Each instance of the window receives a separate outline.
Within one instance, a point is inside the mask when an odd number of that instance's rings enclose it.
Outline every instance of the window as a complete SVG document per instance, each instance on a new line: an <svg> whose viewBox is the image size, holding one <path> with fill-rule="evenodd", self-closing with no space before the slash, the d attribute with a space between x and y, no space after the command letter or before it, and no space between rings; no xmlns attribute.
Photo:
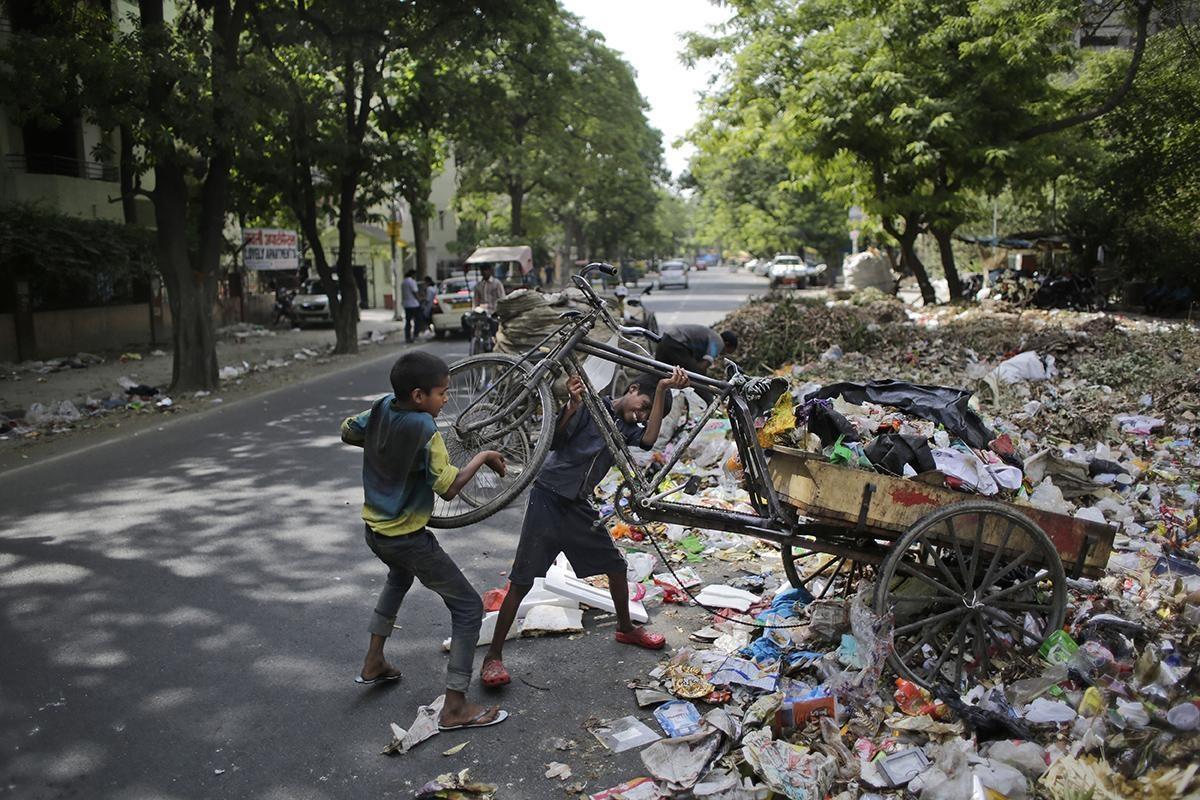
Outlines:
<svg viewBox="0 0 1200 800"><path fill-rule="evenodd" d="M439 230L444 231L445 227L445 211L438 211L438 218Z"/></svg>

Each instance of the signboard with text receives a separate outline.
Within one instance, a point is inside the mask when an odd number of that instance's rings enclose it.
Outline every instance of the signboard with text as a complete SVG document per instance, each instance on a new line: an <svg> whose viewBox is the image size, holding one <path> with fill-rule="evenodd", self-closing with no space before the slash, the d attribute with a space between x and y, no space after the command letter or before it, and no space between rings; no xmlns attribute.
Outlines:
<svg viewBox="0 0 1200 800"><path fill-rule="evenodd" d="M246 269L261 270L296 270L299 266L298 234L294 231L268 228L250 228L243 230L243 263Z"/></svg>

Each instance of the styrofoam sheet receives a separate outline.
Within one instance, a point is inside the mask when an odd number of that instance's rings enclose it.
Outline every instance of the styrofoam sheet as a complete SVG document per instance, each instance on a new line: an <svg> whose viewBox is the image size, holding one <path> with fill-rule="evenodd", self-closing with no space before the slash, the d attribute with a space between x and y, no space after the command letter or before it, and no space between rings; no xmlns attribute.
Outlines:
<svg viewBox="0 0 1200 800"><path fill-rule="evenodd" d="M544 585L547 590L566 598L597 608L616 613L610 593L606 590L598 589L564 570L558 563L549 568ZM643 603L631 600L629 604L630 616L636 622L645 623L650 620Z"/></svg>

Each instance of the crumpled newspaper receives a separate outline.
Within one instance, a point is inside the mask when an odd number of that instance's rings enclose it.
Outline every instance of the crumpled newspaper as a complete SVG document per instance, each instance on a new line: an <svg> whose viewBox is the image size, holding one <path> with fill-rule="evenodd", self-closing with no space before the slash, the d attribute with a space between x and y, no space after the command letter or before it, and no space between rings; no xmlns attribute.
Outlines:
<svg viewBox="0 0 1200 800"><path fill-rule="evenodd" d="M724 709L716 708L707 713L701 722L701 728L698 732L685 736L664 739L654 743L641 752L641 758L648 771L658 780L666 783L673 792L681 792L694 786L714 762L728 751L740 732L740 725Z"/></svg>
<svg viewBox="0 0 1200 800"><path fill-rule="evenodd" d="M759 729L746 734L742 741L742 754L746 761L771 789L784 795L791 800L820 800L830 791L837 776L837 765L834 758L785 741L773 740L768 729Z"/></svg>
<svg viewBox="0 0 1200 800"><path fill-rule="evenodd" d="M494 797L498 787L493 785L474 781L470 778L468 769L464 769L457 773L448 773L440 775L420 788L416 794L416 800L488 800Z"/></svg>
<svg viewBox="0 0 1200 800"><path fill-rule="evenodd" d="M405 753L417 744L439 733L438 721L444 702L444 695L441 695L428 705L423 705L418 708L416 717L407 731L395 723L390 724L394 739L383 749L382 754Z"/></svg>

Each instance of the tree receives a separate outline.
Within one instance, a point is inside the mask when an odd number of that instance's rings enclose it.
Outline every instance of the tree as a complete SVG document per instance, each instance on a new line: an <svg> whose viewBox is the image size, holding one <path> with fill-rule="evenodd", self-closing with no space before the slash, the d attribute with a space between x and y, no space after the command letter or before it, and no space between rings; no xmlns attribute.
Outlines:
<svg viewBox="0 0 1200 800"><path fill-rule="evenodd" d="M39 9L41 25L13 37L5 51L4 90L7 100L28 114L47 114L55 101L66 99L104 129L121 131L123 199L144 194L155 208L157 265L164 282L173 319L173 390L213 389L219 383L212 313L230 190L230 174L240 132L247 128L248 105L242 88L250 73L245 69L243 36L248 20L249 0L210 0L173 3L174 15L168 19L163 0L139 0L138 13L129 27L116 26L108 11L89 3L65 2ZM147 172L153 175L153 189L143 188L141 179Z"/></svg>
<svg viewBox="0 0 1200 800"><path fill-rule="evenodd" d="M545 18L528 19L514 37L498 45L481 70L482 103L476 114L487 123L457 134L455 146L462 172L463 206L471 196L501 195L507 199L507 240L536 242L558 229L565 254L577 249L617 258L628 246L639 246L651 233L658 196L656 188L665 177L661 164L661 135L646 121L646 103L639 93L631 67L595 33L584 28L576 17L558 11Z"/></svg>
<svg viewBox="0 0 1200 800"><path fill-rule="evenodd" d="M292 3L278 0L255 13L255 29L260 45L257 53L270 68L271 80L263 85L265 100L282 101L282 108L263 125L264 153L245 171L274 187L298 219L329 299L336 335L335 353L356 353L357 292L353 271L355 226L372 203L386 198L392 178L383 167L396 162L386 158L387 141L379 128L378 114L384 95L403 85L417 65L430 61L433 54L475 47L515 12L513 2L454 0L411 2L407 0L355 0L315 6L301 0ZM337 252L333 263L320 240L321 224L328 215L335 215L338 234ZM429 159L429 152L416 152L415 157Z"/></svg>
<svg viewBox="0 0 1200 800"><path fill-rule="evenodd" d="M1060 183L1063 224L1080 244L1079 251L1083 267L1094 266L1100 245L1123 263L1124 271L1129 277L1160 277L1174 285L1197 282L1195 266L1200 260L1200 161L1200 53L1188 28L1177 27L1150 37L1138 79L1119 108L1085 126L1090 147L1077 162L1069 178ZM1103 62L1094 78L1101 95L1121 84L1126 67L1118 61Z"/></svg>
<svg viewBox="0 0 1200 800"><path fill-rule="evenodd" d="M966 216L970 192L995 192L1024 170L1038 170L1054 143L1044 138L1111 110L1127 86L1087 112L1068 113L1089 96L1061 80L1077 63L1072 31L1085 11L1079 0L1005 0L983 5L960 0L819 0L792 6L761 0L731 2L738 13L720 36L692 38L692 55L730 54L723 101L736 109L747 109L784 122L782 133L793 155L788 168L796 175L816 163L825 180L856 183L867 188L866 204L900 245L903 267L915 274L926 302L934 302L933 288L914 247L918 233L928 230L936 237L952 297L960 293L949 237ZM1134 5L1140 29L1144 29L1149 3L1139 0Z"/></svg>
<svg viewBox="0 0 1200 800"><path fill-rule="evenodd" d="M763 257L785 252L800 253L807 247L819 251L828 263L835 265L846 238L845 207L829 199L813 182L795 178L788 162L784 132L778 119L722 105L720 98L709 103L707 117L691 131L690 138L697 148L686 177L687 184L700 190L700 232L707 241L723 241L727 247L747 251Z"/></svg>

